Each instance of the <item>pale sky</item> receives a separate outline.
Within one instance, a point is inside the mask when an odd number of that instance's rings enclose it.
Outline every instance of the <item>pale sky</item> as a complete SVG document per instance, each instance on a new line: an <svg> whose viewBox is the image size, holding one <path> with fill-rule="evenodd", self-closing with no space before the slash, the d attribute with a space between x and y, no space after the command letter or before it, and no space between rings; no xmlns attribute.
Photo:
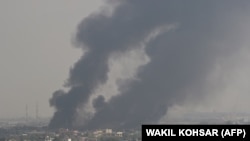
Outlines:
<svg viewBox="0 0 250 141"><path fill-rule="evenodd" d="M78 24L88 15L92 12L97 11L104 2L104 0L0 0L0 97L0 118L24 117L26 104L28 105L28 113L30 117L35 117L35 104L39 103L39 117L51 117L54 109L49 106L49 100L52 96L53 92L63 87L64 83L69 76L69 70L79 58L82 54L81 49L73 47L72 40L75 34ZM250 59L250 49L249 45L250 31L249 24L250 26L249 11L240 11L234 13L234 18L228 18L234 21L231 26L235 24L235 30L238 34L232 34L232 38L235 37L241 38L241 41L237 46L240 50L224 60L217 61L211 73L208 77L206 88L204 92L206 96L203 100L198 100L194 101L192 96L190 99L186 98L187 104L178 105L182 111L186 109L201 111L208 109L222 111L239 111L250 112L249 108L250 91L249 87L250 81L250 74L249 76L250 67L249 63ZM114 63L114 69L119 71L112 77L121 76L124 65L119 67L119 59L118 63ZM113 91L108 86L116 81L111 81L107 83L108 90ZM223 45L227 45L227 41L221 41ZM231 30L227 33L234 33ZM132 63L136 62L132 59ZM128 63L130 67L134 67ZM102 87L99 91L103 91Z"/></svg>
<svg viewBox="0 0 250 141"><path fill-rule="evenodd" d="M28 104L28 112L30 117L35 117L35 107L36 101L39 105L39 117L51 117L54 109L49 106L49 101L54 91L62 87L67 78L68 78L69 70L81 55L81 50L74 48L71 42L76 30L77 26L87 15L96 10L103 4L102 0L39 0L0 0L0 18L1 22L0 29L0 103L0 118L25 117L25 105Z"/></svg>

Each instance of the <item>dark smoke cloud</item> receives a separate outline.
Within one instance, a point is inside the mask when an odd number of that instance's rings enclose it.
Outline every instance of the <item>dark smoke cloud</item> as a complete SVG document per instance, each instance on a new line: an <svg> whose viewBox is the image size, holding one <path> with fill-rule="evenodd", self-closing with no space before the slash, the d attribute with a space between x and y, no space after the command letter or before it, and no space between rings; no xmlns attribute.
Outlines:
<svg viewBox="0 0 250 141"><path fill-rule="evenodd" d="M100 96L92 102L96 112L94 116L83 123L81 128L131 128L136 127L143 123L152 123L157 122L160 118L166 114L168 107L185 99L186 96L185 89L196 87L195 92L191 94L197 97L202 96L202 90L204 81L216 59L229 55L237 49L237 45L244 39L238 37L243 29L237 26L240 21L234 21L232 16L234 12L241 10L247 13L250 2L242 0L238 1L232 0L170 0L123 0L121 4L116 7L111 17L101 13L91 15L85 19L80 23L75 41L84 49L88 49L87 53L82 56L70 71L70 76L66 85L71 89L67 92L59 90L55 92L50 102L51 106L55 107L56 111L50 123L50 128L67 127L71 128L77 127L75 123L78 108L86 103L96 87L100 84L105 83L109 71L108 60L113 53L127 51L133 49L134 45L142 41L155 29L162 26L178 23L178 27L176 30L167 32L158 36L147 44L145 50L151 61L146 65L142 67L138 70L138 77L141 81L135 81L128 83L124 82L120 87L121 94L114 97L106 103L104 97ZM226 45L216 44L221 41L226 42Z"/></svg>

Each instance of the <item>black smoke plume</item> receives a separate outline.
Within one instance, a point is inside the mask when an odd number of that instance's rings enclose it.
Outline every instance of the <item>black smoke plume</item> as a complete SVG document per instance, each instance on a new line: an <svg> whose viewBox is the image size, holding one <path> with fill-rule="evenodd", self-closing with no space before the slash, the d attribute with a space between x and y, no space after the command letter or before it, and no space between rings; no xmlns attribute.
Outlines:
<svg viewBox="0 0 250 141"><path fill-rule="evenodd" d="M242 18L238 18L239 21L235 21L233 16L235 12L239 11L248 12L250 2L245 0L179 0L122 0L113 2L120 2L111 15L100 13L91 14L80 23L76 37L76 41L78 45L87 51L77 62L71 70L67 85L71 89L67 92L59 90L54 93L50 103L56 110L49 126L53 128L65 127L70 128L130 128L137 127L143 123L154 123L167 113L168 107L176 103L180 103L189 95L197 97L201 97L205 79L217 59L231 54L237 49L237 45L243 40L239 36L244 29L241 28L239 23ZM123 52L134 49L135 45L142 41L156 28L170 25L177 25L174 30L167 31L157 36L145 45L145 51L150 60L148 64L139 68L137 74L140 81L133 81L119 86L120 94L112 98L107 103L104 96L100 96L93 101L93 105L96 113L85 120L83 115L83 121L77 125L76 121L79 107L83 106L87 103L97 85L103 84L107 81L109 72L108 61L111 55L118 52ZM195 88L192 94L186 93L185 90L191 88ZM226 44L218 44L221 42L226 42Z"/></svg>

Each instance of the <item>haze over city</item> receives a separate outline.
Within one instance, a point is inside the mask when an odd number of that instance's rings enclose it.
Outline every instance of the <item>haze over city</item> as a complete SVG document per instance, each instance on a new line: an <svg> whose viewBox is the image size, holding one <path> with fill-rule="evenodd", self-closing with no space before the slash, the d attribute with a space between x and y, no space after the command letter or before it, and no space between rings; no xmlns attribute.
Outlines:
<svg viewBox="0 0 250 141"><path fill-rule="evenodd" d="M51 118L49 125L52 128L71 127L97 128L116 127L128 128L145 123L168 123L171 118L181 117L186 114L205 113L213 116L219 113L250 113L249 106L250 62L250 2L245 0L200 1L164 0L99 0L51 1L47 0L41 1L26 0L22 1L7 1L0 1L0 64L1 68L0 75L0 118L12 118L28 116L36 117L36 105L39 105L39 116Z"/></svg>

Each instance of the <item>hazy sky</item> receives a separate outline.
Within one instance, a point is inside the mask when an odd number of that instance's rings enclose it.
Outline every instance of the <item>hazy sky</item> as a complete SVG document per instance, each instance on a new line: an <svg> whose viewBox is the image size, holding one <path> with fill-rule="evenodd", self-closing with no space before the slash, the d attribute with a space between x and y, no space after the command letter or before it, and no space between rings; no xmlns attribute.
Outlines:
<svg viewBox="0 0 250 141"><path fill-rule="evenodd" d="M39 117L51 117L54 109L49 106L49 100L54 92L63 87L64 83L69 77L69 70L80 57L83 50L74 48L72 43L72 39L76 34L77 26L87 15L96 10L102 5L104 0L4 0L0 0L0 97L0 118L19 117L24 117L26 103L28 107L29 116L35 117L35 104L39 103ZM192 85L186 89L184 94L195 93L194 96L185 97L185 101L170 108L169 113L175 113L186 111L203 111L250 112L249 108L250 104L249 100L250 70L250 49L249 45L250 31L249 24L250 26L249 10L250 4L246 5L243 3L234 9L234 4L232 0L230 5L226 6L217 12L225 14L219 18L223 23L218 23L217 29L221 29L223 34L218 35L218 41L208 43L212 46L218 46L221 50L225 46L235 49L238 48L233 54L223 56L218 58L207 75L201 91L196 89L198 85ZM141 16L147 20L151 18L144 17L143 11L151 4L150 0L146 2L145 6L141 6L140 1L126 0L141 8L142 13ZM180 25L180 29L186 26L190 26L196 28L192 23L196 21L195 17L190 16L193 20L187 20L187 25ZM120 76L123 72L123 66L114 66L122 62L118 60L113 67L117 67L119 72L114 75ZM200 28L207 25L203 20L203 16L196 15L202 20L196 20L201 24ZM116 31L109 19L104 27L100 26L100 30L108 25L112 30ZM93 31L103 23L98 21L93 25ZM119 18L119 9L117 19L119 20L114 20L115 26L117 21L122 21L123 17ZM180 20L186 21L185 14L180 16ZM136 10L130 13L125 11L125 15L133 14ZM181 32L177 32L180 36L187 37ZM203 30L197 28L197 33L201 33ZM187 33L193 33L192 30L187 30ZM113 90L107 85L107 90ZM202 98L196 96L202 93ZM114 87L113 80L110 86ZM129 67L133 66L125 62ZM170 18L173 13L169 12ZM134 20L138 21L135 15ZM108 28L103 31L110 31ZM122 14L124 9L120 9ZM205 27L205 31L210 30ZM165 5L162 5L163 11ZM156 6L160 6L159 2ZM103 92L103 88L99 91ZM138 23L141 23L139 18ZM120 24L117 27L119 30ZM163 49L162 53L166 52ZM132 57L132 62L135 62ZM88 26L92 27L89 23ZM151 12L146 10L145 12Z"/></svg>
<svg viewBox="0 0 250 141"><path fill-rule="evenodd" d="M72 1L66 0L21 0L0 0L0 18L1 22L0 29L0 94L0 118L17 117L21 117L25 116L25 105L28 105L29 116L35 117L35 107L36 101L39 105L39 116L51 116L53 112L53 109L49 107L48 101L55 89L62 87L69 74L69 69L80 56L82 50L73 48L71 40L80 21L91 12L98 9L98 7L102 4L102 0L76 0Z"/></svg>

